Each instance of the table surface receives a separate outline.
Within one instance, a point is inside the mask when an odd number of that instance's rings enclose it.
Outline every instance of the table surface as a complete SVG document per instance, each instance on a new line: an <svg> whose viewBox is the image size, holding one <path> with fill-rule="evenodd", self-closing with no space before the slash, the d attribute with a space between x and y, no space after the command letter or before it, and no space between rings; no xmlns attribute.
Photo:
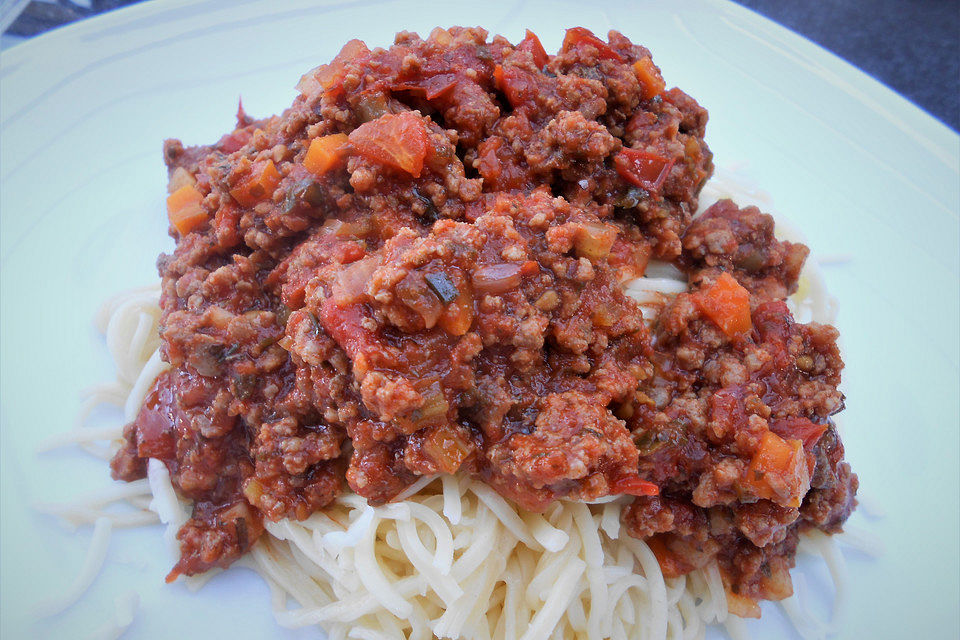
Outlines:
<svg viewBox="0 0 960 640"><path fill-rule="evenodd" d="M960 131L960 0L823 0L795 3L782 0L735 0L741 4L810 39L893 89L956 131ZM13 9L22 11L0 37L0 48L6 48L56 26L143 0L48 0L29 2L22 0L8 0Z"/></svg>

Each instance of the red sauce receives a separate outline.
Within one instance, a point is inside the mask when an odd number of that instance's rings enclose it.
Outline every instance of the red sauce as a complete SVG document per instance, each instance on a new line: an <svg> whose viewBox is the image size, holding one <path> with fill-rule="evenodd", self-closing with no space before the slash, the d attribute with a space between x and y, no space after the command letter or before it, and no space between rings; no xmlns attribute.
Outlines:
<svg viewBox="0 0 960 640"><path fill-rule="evenodd" d="M392 48L372 50L352 40L334 61L305 75L296 102L281 115L257 121L240 112L237 128L212 146L185 148L175 139L164 146L168 167L192 175L207 220L192 215L172 254L160 256L163 357L173 368L158 379L112 465L117 478L143 477L148 456L165 462L177 492L194 502L193 516L180 532L181 558L170 578L231 564L263 531L263 519L304 518L329 504L347 486L376 505L389 501L423 474L467 472L528 509L542 509L559 498L588 500L623 492L637 497L624 516L629 532L650 541L667 575L683 574L717 557L729 592L751 599L784 597L800 529L838 530L853 507L856 485L829 417L843 406L835 329L795 323L782 300L794 289L807 248L774 239L772 218L722 201L693 222L699 192L713 167L704 137L707 112L680 89L665 90L649 51L612 31L607 42L583 29L571 29L559 54L548 56L532 32L516 47L479 29L437 30L426 40L402 33ZM685 271L694 290L671 301L650 330L620 283L643 273L650 257L671 261Z"/></svg>

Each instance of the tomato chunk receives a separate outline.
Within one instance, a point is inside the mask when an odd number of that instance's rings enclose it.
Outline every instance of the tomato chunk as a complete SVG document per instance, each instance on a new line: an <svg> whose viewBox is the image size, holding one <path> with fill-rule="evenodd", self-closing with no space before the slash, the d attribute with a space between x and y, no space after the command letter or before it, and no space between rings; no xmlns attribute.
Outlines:
<svg viewBox="0 0 960 640"><path fill-rule="evenodd" d="M303 164L306 169L317 176L321 176L343 165L346 155L348 140L347 134L338 133L313 139L304 158Z"/></svg>
<svg viewBox="0 0 960 640"><path fill-rule="evenodd" d="M392 89L396 90L409 91L423 95L428 100L433 100L444 95L454 88L458 82L458 77L454 74L440 74L437 75L413 81L405 81L392 85Z"/></svg>
<svg viewBox="0 0 960 640"><path fill-rule="evenodd" d="M652 193L658 193L662 185L673 166L674 160L649 152L624 147L614 158L614 163L619 175L627 181Z"/></svg>
<svg viewBox="0 0 960 640"><path fill-rule="evenodd" d="M369 50L363 41L356 39L352 39L345 44L341 50L329 65L321 65L314 70L314 76L326 92L338 93L342 91L342 81L346 74L345 67L348 62L357 61L369 54Z"/></svg>
<svg viewBox="0 0 960 640"><path fill-rule="evenodd" d="M727 336L734 337L744 334L752 328L749 292L745 289L728 273L723 273L712 285L694 296L694 301L704 315L711 319Z"/></svg>
<svg viewBox="0 0 960 640"><path fill-rule="evenodd" d="M520 68L511 66L503 68L498 65L493 73L497 86L505 95L508 101L514 109L520 108L525 103L533 102L540 90L534 75Z"/></svg>
<svg viewBox="0 0 960 640"><path fill-rule="evenodd" d="M623 58L606 43L601 40L588 29L581 27L575 27L567 30L561 50L565 52L581 44L588 44L596 48L601 59L611 59L622 62Z"/></svg>
<svg viewBox="0 0 960 640"><path fill-rule="evenodd" d="M411 112L398 114L386 114L377 119L362 125L349 134L349 140L360 155L374 162L401 170L415 177L420 177L429 145L428 133L421 117Z"/></svg>
<svg viewBox="0 0 960 640"><path fill-rule="evenodd" d="M534 63L540 70L550 61L548 56L538 37L533 32L528 29L523 40L516 47L517 50L526 51L532 55Z"/></svg>
<svg viewBox="0 0 960 640"><path fill-rule="evenodd" d="M785 439L798 439L802 441L804 448L808 451L813 448L827 429L826 425L817 424L806 418L795 416L790 416L771 423L770 428L773 432Z"/></svg>
<svg viewBox="0 0 960 640"><path fill-rule="evenodd" d="M354 361L377 342L374 334L362 325L364 315L362 305L358 304L339 305L333 298L326 298L321 305L320 312L320 319L324 328L329 334Z"/></svg>
<svg viewBox="0 0 960 640"><path fill-rule="evenodd" d="M224 153L232 153L238 150L248 143L252 137L252 133L246 129L240 129L225 135L218 141L217 145Z"/></svg>

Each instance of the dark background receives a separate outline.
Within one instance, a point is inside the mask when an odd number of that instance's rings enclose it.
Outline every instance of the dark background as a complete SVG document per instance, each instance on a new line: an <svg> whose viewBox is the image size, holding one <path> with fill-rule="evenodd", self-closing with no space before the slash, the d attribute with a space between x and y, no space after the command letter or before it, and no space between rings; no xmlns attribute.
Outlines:
<svg viewBox="0 0 960 640"><path fill-rule="evenodd" d="M898 92L956 131L960 131L960 0L735 0L740 4L757 12L819 44ZM82 4L68 0L32 1L5 33L9 35L29 37L63 24L108 10L136 3L141 0L88 0Z"/></svg>

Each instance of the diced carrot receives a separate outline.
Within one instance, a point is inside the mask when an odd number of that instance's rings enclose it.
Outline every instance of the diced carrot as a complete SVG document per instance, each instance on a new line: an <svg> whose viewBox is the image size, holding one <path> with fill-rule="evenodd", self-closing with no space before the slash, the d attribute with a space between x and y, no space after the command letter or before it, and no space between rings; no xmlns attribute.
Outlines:
<svg viewBox="0 0 960 640"><path fill-rule="evenodd" d="M650 57L647 56L633 63L633 68L641 87L641 96L643 100L648 100L660 94L665 89L665 83L659 71L652 61Z"/></svg>
<svg viewBox="0 0 960 640"><path fill-rule="evenodd" d="M503 85L504 77L504 71L503 66L499 64L495 66L493 76L494 80L494 84L496 88L502 91L504 84Z"/></svg>
<svg viewBox="0 0 960 640"><path fill-rule="evenodd" d="M348 135L341 133L315 138L311 141L303 162L305 168L316 176L321 176L343 165L346 156L348 140Z"/></svg>
<svg viewBox="0 0 960 640"><path fill-rule="evenodd" d="M540 267L539 263L533 260L529 260L522 263L520 271L521 275L527 277L538 274L540 271Z"/></svg>
<svg viewBox="0 0 960 640"><path fill-rule="evenodd" d="M181 236L185 235L201 226L208 219L208 215L201 205L203 198L202 194L192 185L188 184L179 188L167 197L167 203L168 217L170 222Z"/></svg>
<svg viewBox="0 0 960 640"><path fill-rule="evenodd" d="M758 497L768 499L787 507L799 507L810 486L809 472L801 441L797 439L785 440L771 431L765 431L758 448L740 483L741 487Z"/></svg>
<svg viewBox="0 0 960 640"><path fill-rule="evenodd" d="M726 335L732 338L748 332L752 327L750 311L750 299L749 292L744 288L728 273L723 273L712 285L694 296L694 301L704 315L711 319Z"/></svg>
<svg viewBox="0 0 960 640"><path fill-rule="evenodd" d="M254 165L249 175L242 179L237 186L231 189L230 193L241 205L250 207L271 196L276 188L280 180L280 175L271 159Z"/></svg>
<svg viewBox="0 0 960 640"><path fill-rule="evenodd" d="M614 493L638 496L652 496L659 495L659 488L656 484L643 480L637 475L621 477L614 481L611 488Z"/></svg>
<svg viewBox="0 0 960 640"><path fill-rule="evenodd" d="M597 49L599 58L604 59L611 59L622 62L623 58L606 43L593 34L590 30L582 27L576 27L567 29L562 48L564 52L582 43L590 44Z"/></svg>
<svg viewBox="0 0 960 640"><path fill-rule="evenodd" d="M386 114L357 128L349 135L349 139L358 153L369 160L401 170L415 177L420 177L429 146L429 135L421 117L411 112L406 112L399 114Z"/></svg>

